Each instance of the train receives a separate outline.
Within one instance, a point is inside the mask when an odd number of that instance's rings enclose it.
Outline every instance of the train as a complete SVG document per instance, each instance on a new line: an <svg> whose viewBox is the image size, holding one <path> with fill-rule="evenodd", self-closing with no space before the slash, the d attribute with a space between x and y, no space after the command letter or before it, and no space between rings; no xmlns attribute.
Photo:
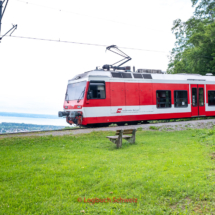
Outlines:
<svg viewBox="0 0 215 215"><path fill-rule="evenodd" d="M210 73L205 75L193 74L165 74L160 71L139 69L131 71L131 67L124 67L104 65L101 69L97 68L94 70L77 75L72 79L68 81L64 104L63 105L63 111L59 111L58 116L66 118L67 123L86 127L101 126L107 126L113 123L118 125L135 124L146 122L152 120L175 119L208 116L215 116L215 77Z"/></svg>

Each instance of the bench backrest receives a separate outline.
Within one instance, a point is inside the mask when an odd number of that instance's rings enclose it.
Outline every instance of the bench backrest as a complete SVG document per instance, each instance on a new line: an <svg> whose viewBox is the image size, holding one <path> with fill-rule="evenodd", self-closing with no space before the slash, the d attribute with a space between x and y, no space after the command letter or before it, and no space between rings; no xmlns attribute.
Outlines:
<svg viewBox="0 0 215 215"><path fill-rule="evenodd" d="M133 130L136 130L134 129L125 129L127 130L123 130L123 134L133 134ZM116 133L116 135L120 135L119 134L121 130L117 130Z"/></svg>

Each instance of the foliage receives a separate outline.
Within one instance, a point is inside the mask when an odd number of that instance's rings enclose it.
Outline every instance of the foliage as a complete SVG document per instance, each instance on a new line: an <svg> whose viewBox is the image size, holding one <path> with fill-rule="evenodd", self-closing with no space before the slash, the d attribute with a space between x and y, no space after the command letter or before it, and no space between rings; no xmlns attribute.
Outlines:
<svg viewBox="0 0 215 215"><path fill-rule="evenodd" d="M0 139L0 208L1 214L63 214L80 214L80 212L87 214L209 214L215 214L214 204L215 164L213 153L215 149L215 135L213 130L192 130L188 131L163 132L155 131L138 131L136 137L136 144L132 145L124 142L123 147L117 150L115 145L106 138L107 135L114 135L114 132L93 132L89 134L74 136L49 136ZM138 198L137 203L87 203L76 201L79 197L83 199L92 198Z"/></svg>
<svg viewBox="0 0 215 215"><path fill-rule="evenodd" d="M193 6L196 6L195 11L193 17L192 17L184 23L180 18L174 21L172 30L175 34L176 38L175 48L173 48L171 53L170 60L168 67L168 73L196 73L204 75L207 73L211 73L215 74L215 11L215 0L192 0Z"/></svg>
<svg viewBox="0 0 215 215"><path fill-rule="evenodd" d="M157 126L150 126L149 129L155 130L159 130L159 127Z"/></svg>
<svg viewBox="0 0 215 215"><path fill-rule="evenodd" d="M195 13L194 13L196 17L203 18L207 18L212 20L213 21L214 21L215 9L214 11L215 5L215 1L213 0L190 0L192 1L192 5L195 6L196 6Z"/></svg>
<svg viewBox="0 0 215 215"><path fill-rule="evenodd" d="M148 122L152 124L153 123L160 123L173 122L188 121L202 120L213 119L215 118L213 117L201 117L203 116L199 117L185 118L173 119L159 120L149 120Z"/></svg>

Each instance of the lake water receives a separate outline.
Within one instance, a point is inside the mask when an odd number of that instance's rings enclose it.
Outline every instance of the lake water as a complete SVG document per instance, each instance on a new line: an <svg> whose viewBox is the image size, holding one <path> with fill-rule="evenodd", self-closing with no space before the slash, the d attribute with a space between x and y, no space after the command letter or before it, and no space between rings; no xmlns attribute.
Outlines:
<svg viewBox="0 0 215 215"><path fill-rule="evenodd" d="M39 118L35 118L19 117L12 117L4 116L0 116L0 123L4 122L13 123L20 123L31 124L42 125L46 125L63 126L69 126L69 124L67 123L65 118L53 119Z"/></svg>

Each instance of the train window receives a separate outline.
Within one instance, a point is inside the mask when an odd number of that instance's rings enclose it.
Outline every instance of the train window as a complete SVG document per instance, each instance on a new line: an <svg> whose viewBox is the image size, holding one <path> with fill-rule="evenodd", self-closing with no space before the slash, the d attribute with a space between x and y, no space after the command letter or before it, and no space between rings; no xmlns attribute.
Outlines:
<svg viewBox="0 0 215 215"><path fill-rule="evenodd" d="M117 78L132 78L131 73L127 73L119 72L120 73L115 72L111 72L112 76L112 77Z"/></svg>
<svg viewBox="0 0 215 215"><path fill-rule="evenodd" d="M143 74L143 78L146 79L152 79L152 78L151 74Z"/></svg>
<svg viewBox="0 0 215 215"><path fill-rule="evenodd" d="M83 82L80 82L68 84L66 94L65 100L69 101L70 100L75 100L82 99L84 95L86 85L86 81L81 81Z"/></svg>
<svg viewBox="0 0 215 215"><path fill-rule="evenodd" d="M193 107L197 106L197 88L192 88L192 105Z"/></svg>
<svg viewBox="0 0 215 215"><path fill-rule="evenodd" d="M208 106L215 106L215 91L208 91Z"/></svg>
<svg viewBox="0 0 215 215"><path fill-rule="evenodd" d="M143 78L142 74L133 73L134 78Z"/></svg>
<svg viewBox="0 0 215 215"><path fill-rule="evenodd" d="M131 73L121 73L123 78L132 78Z"/></svg>
<svg viewBox="0 0 215 215"><path fill-rule="evenodd" d="M204 106L204 89L203 88L199 88L199 106Z"/></svg>
<svg viewBox="0 0 215 215"><path fill-rule="evenodd" d="M106 98L105 91L105 82L90 82L89 88L87 96L88 99L104 99Z"/></svg>
<svg viewBox="0 0 215 215"><path fill-rule="evenodd" d="M171 91L167 90L159 90L157 91L156 91L157 107L158 108L171 108Z"/></svg>
<svg viewBox="0 0 215 215"><path fill-rule="evenodd" d="M121 73L111 72L112 76L112 77L117 78L122 78L122 74Z"/></svg>
<svg viewBox="0 0 215 215"><path fill-rule="evenodd" d="M177 107L188 107L188 102L187 91L174 91L174 106Z"/></svg>

